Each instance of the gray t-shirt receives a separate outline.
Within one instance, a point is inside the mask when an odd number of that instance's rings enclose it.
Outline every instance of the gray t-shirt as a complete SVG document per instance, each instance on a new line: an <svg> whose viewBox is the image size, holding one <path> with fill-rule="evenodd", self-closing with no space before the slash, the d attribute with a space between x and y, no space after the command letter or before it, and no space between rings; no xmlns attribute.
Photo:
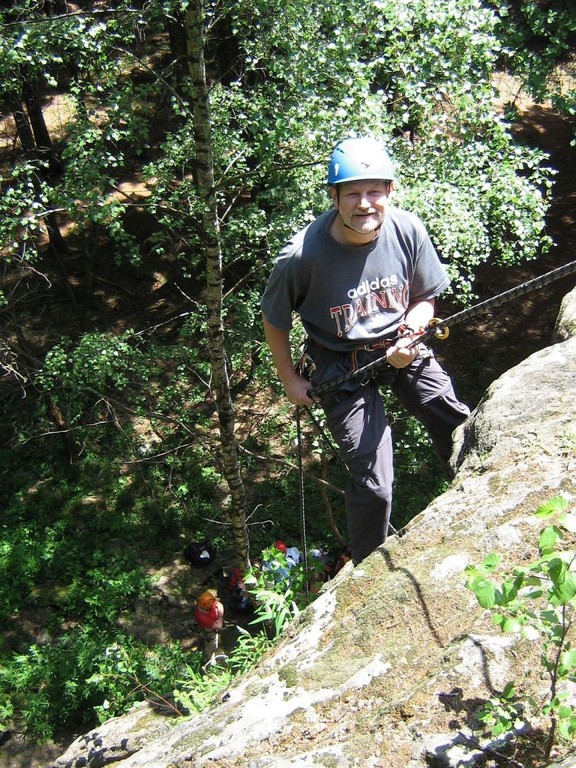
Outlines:
<svg viewBox="0 0 576 768"><path fill-rule="evenodd" d="M378 239L365 246L346 246L339 243L328 232L337 213L335 209L326 212L293 237L279 255L261 302L262 311L271 324L286 331L292 327L293 311L298 313L309 337L322 346L339 351L349 350L387 336L394 336L403 321L407 307L420 300L429 300L441 293L450 283L422 222L412 213L391 207L387 211Z"/></svg>

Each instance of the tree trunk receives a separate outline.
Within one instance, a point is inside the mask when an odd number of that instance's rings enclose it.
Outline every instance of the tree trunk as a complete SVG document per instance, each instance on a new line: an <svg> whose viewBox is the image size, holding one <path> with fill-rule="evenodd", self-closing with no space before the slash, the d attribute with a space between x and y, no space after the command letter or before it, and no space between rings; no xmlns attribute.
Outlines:
<svg viewBox="0 0 576 768"><path fill-rule="evenodd" d="M194 0L188 8L185 27L189 67L193 91L193 117L196 157L198 196L204 202L203 215L203 242L206 255L208 340L213 389L216 402L219 421L223 469L231 494L231 508L230 517L236 545L237 560L240 567L247 567L249 563L249 544L246 520L246 493L240 469L239 453L235 433L235 413L231 395L222 316L222 303L223 285L219 219L214 182L214 177L209 100L204 54L205 38L203 5L201 0Z"/></svg>
<svg viewBox="0 0 576 768"><path fill-rule="evenodd" d="M19 99L13 98L10 105L16 126L17 134L24 152L28 159L38 158L51 149L51 140L43 117L39 97L34 97L32 107L35 119L31 119L29 103L26 110ZM45 221L51 249L58 254L65 252L66 246L55 213L50 212L45 215ZM42 145L38 145L38 139L44 141Z"/></svg>
<svg viewBox="0 0 576 768"><path fill-rule="evenodd" d="M22 102L15 98L11 101L10 106L15 122L17 134L20 140L23 151L29 156L35 154L36 146L32 129L29 117L23 106Z"/></svg>
<svg viewBox="0 0 576 768"><path fill-rule="evenodd" d="M53 144L45 121L42 103L42 99L38 89L29 87L25 99L26 106L36 145L40 153L45 154L50 154L53 150Z"/></svg>

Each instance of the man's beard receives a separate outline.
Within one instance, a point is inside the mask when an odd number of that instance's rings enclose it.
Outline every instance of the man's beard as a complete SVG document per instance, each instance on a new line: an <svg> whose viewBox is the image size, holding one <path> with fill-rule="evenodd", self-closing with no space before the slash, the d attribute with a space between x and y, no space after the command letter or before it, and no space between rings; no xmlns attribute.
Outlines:
<svg viewBox="0 0 576 768"><path fill-rule="evenodd" d="M342 222L344 227L361 235L367 235L372 233L376 236L379 232L383 222L384 217L375 213L362 218L357 215L351 216L351 224L347 223L341 215ZM353 224L360 217L360 225L355 227Z"/></svg>

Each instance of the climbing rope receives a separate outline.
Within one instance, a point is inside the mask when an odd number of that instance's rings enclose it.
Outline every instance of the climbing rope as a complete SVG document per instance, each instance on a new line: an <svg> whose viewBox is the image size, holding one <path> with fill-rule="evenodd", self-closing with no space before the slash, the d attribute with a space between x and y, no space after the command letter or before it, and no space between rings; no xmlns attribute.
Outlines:
<svg viewBox="0 0 576 768"><path fill-rule="evenodd" d="M303 458L302 436L301 423L301 408L297 405L296 411L297 446L298 460L299 484L300 521L301 529L301 541L303 557L304 572L307 573L308 567L308 554L306 524L305 497L304 481ZM306 579L306 591L308 591L308 583Z"/></svg>
<svg viewBox="0 0 576 768"><path fill-rule="evenodd" d="M498 307L516 298L546 285L571 273L576 271L576 260L557 268L466 309L460 311L444 319L433 318L416 338L409 344L408 348L424 343L434 338L441 340L448 338L450 327L463 322L492 308ZM383 356L355 370L337 377L309 390L309 394L315 396L340 388L342 384L388 365L387 358ZM391 339L393 344L397 339Z"/></svg>

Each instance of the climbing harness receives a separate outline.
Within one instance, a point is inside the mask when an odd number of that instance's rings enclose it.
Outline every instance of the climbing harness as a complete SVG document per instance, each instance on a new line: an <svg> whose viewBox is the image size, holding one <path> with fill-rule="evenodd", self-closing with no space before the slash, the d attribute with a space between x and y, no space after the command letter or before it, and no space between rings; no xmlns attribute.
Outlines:
<svg viewBox="0 0 576 768"><path fill-rule="evenodd" d="M450 327L463 322L484 312L489 309L498 307L516 298L546 285L571 273L576 271L576 261L572 261L563 266L557 268L466 309L460 311L444 319L433 318L422 331L406 348L411 348L434 338L441 340L448 338ZM382 357L354 370L326 382L309 390L309 395L315 396L338 389L343 384L354 378L361 377L373 371L388 365L387 359L384 354ZM391 342L398 341L398 337Z"/></svg>

